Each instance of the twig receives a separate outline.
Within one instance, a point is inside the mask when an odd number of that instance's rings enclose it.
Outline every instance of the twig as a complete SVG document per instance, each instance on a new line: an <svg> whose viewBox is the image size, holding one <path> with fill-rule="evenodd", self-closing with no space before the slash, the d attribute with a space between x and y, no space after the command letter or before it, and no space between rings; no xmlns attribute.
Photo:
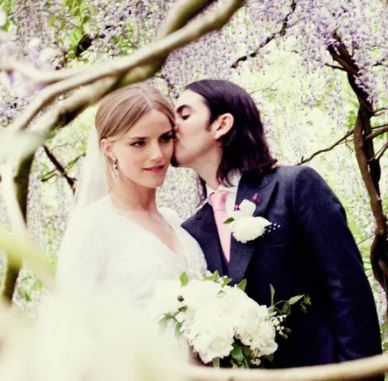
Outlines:
<svg viewBox="0 0 388 381"><path fill-rule="evenodd" d="M326 63L325 62L325 66L338 70L345 71L346 73L346 71L343 67L330 64Z"/></svg>
<svg viewBox="0 0 388 381"><path fill-rule="evenodd" d="M370 161L375 160L379 161L387 149L388 147L388 142L386 142L381 148L377 153L376 151L376 153L372 159L370 159Z"/></svg>
<svg viewBox="0 0 388 381"><path fill-rule="evenodd" d="M53 177L56 176L57 170L55 169L53 169L39 176L39 180L42 182L45 182L49 180ZM66 172L74 166L78 161L80 159L85 156L85 153L84 153L77 156L65 165L64 168ZM75 181L77 180L75 179L74 179Z"/></svg>
<svg viewBox="0 0 388 381"><path fill-rule="evenodd" d="M302 157L301 161L296 165L300 165L310 161L315 157L320 154L326 152L330 151L353 134L354 131L352 130L347 133L344 136L329 147L324 149L322 149L314 153L309 157L306 159L305 159Z"/></svg>
<svg viewBox="0 0 388 381"><path fill-rule="evenodd" d="M292 2L290 6L291 10L292 11L288 12L283 21L279 32L276 32L267 37L254 51L246 55L239 58L234 62L231 64L231 68L236 69L240 63L245 61L249 58L255 58L259 51L273 40L278 36L284 36L289 28L294 25L289 26L289 19L294 12L295 12L296 6L296 0L292 0Z"/></svg>
<svg viewBox="0 0 388 381"><path fill-rule="evenodd" d="M75 193L75 179L69 176L66 171L62 164L61 164L55 156L49 149L46 145L43 145L43 148L47 156L54 166L59 173L63 176L70 187L73 193Z"/></svg>
<svg viewBox="0 0 388 381"><path fill-rule="evenodd" d="M204 34L221 28L233 14L238 9L243 5L244 0L229 0L222 9L204 15L200 18L183 27L179 30L138 50L130 56L95 65L91 67L86 71L53 84L47 87L38 94L20 117L10 127L16 130L25 129L34 117L40 111L58 96L81 86L109 77L120 77L135 67L141 65L145 64L153 60L157 60L172 51L196 39Z"/></svg>
<svg viewBox="0 0 388 381"><path fill-rule="evenodd" d="M371 140L378 136L383 134L387 132L388 130L388 125L386 125L384 126L376 127L374 128L376 131L368 135L365 139L367 140Z"/></svg>

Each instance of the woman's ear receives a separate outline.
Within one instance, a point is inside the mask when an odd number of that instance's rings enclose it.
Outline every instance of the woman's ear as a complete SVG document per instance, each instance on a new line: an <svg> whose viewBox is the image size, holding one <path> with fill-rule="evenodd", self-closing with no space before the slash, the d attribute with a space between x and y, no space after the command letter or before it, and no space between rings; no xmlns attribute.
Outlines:
<svg viewBox="0 0 388 381"><path fill-rule="evenodd" d="M217 127L214 136L214 138L218 140L219 139L230 131L234 124L234 119L233 115L229 113L227 113L220 115L217 119Z"/></svg>
<svg viewBox="0 0 388 381"><path fill-rule="evenodd" d="M101 149L105 156L106 156L110 159L113 159L114 156L113 151L112 142L107 139L108 138L103 138L102 140L101 138L100 145Z"/></svg>

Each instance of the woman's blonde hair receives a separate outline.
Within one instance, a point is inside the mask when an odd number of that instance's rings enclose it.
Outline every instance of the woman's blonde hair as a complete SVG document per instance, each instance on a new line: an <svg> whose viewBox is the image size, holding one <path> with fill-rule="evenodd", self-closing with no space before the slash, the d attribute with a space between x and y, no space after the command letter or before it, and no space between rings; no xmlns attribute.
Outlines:
<svg viewBox="0 0 388 381"><path fill-rule="evenodd" d="M119 89L109 94L102 99L97 111L95 119L95 123L99 142L105 138L119 138L125 134L137 121L150 111L155 110L162 112L169 120L173 129L175 122L175 117L174 110L169 100L156 88L145 84L134 84ZM104 155L106 167L106 178L110 189L113 184L113 180L111 170L112 164L108 157Z"/></svg>
<svg viewBox="0 0 388 381"><path fill-rule="evenodd" d="M175 117L173 108L170 102L165 96L161 94L159 90L146 84L134 84L119 89L109 94L103 98L98 108L95 120L96 127L99 141L105 138L119 137L125 134L139 119L152 110L158 110L167 116L173 128L175 121Z"/></svg>

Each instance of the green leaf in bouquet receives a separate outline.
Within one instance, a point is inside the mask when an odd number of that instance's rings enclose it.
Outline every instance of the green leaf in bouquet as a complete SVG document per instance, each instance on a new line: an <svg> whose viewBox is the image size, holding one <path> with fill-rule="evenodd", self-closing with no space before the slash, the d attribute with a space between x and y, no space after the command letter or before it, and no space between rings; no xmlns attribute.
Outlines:
<svg viewBox="0 0 388 381"><path fill-rule="evenodd" d="M164 314L162 318L159 319L159 323L161 328L164 329L166 329L167 325L167 323L171 318L172 317L168 314Z"/></svg>
<svg viewBox="0 0 388 381"><path fill-rule="evenodd" d="M221 286L223 287L231 283L232 280L233 279L226 276L224 276L220 279L222 280Z"/></svg>
<svg viewBox="0 0 388 381"><path fill-rule="evenodd" d="M272 284L268 285L270 286L270 294L271 306L274 306L275 304L274 299L275 301L274 297L275 299L275 289Z"/></svg>
<svg viewBox="0 0 388 381"><path fill-rule="evenodd" d="M223 223L225 224L229 224L232 223L235 219L232 217L227 218Z"/></svg>
<svg viewBox="0 0 388 381"><path fill-rule="evenodd" d="M175 328L175 332L176 336L180 336L182 333L182 323L180 322L176 322Z"/></svg>
<svg viewBox="0 0 388 381"><path fill-rule="evenodd" d="M297 303L303 299L304 297L304 295L302 294L300 295L296 295L292 297L288 300L289 305L293 305Z"/></svg>
<svg viewBox="0 0 388 381"><path fill-rule="evenodd" d="M242 281L241 280L237 286L239 288L243 291L245 291L247 285L247 281L248 280L244 279Z"/></svg>
<svg viewBox="0 0 388 381"><path fill-rule="evenodd" d="M212 361L212 363L213 367L218 368L220 368L220 359L218 358L214 358Z"/></svg>
<svg viewBox="0 0 388 381"><path fill-rule="evenodd" d="M311 305L311 299L309 295L305 295L300 305L301 310L305 313L307 313L307 307Z"/></svg>
<svg viewBox="0 0 388 381"><path fill-rule="evenodd" d="M188 307L189 306L185 305L178 308L178 313L187 311Z"/></svg>
<svg viewBox="0 0 388 381"><path fill-rule="evenodd" d="M242 363L243 362L245 357L243 353L243 351L240 345L236 343L233 343L233 350L231 351L231 355L233 359L237 361L238 363Z"/></svg>
<svg viewBox="0 0 388 381"><path fill-rule="evenodd" d="M284 302L284 303L280 310L281 312L281 314L283 314L287 316L291 314L291 306L288 302Z"/></svg>
<svg viewBox="0 0 388 381"><path fill-rule="evenodd" d="M180 279L181 285L182 287L186 286L188 284L189 280L188 276L186 272L184 272L180 275Z"/></svg>
<svg viewBox="0 0 388 381"><path fill-rule="evenodd" d="M244 356L248 358L252 357L252 351L249 347L244 345L243 348L243 352Z"/></svg>

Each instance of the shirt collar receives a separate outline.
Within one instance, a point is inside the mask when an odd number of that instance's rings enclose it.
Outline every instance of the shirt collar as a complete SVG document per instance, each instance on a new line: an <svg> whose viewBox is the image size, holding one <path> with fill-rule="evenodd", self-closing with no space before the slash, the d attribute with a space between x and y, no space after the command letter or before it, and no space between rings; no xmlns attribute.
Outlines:
<svg viewBox="0 0 388 381"><path fill-rule="evenodd" d="M215 190L212 188L207 184L206 183L207 201L209 201L209 196L217 190L223 190L227 191L231 193L237 194L238 185L241 178L241 174L238 172L234 172L230 177L231 186L226 186L222 184L220 184L218 188Z"/></svg>

